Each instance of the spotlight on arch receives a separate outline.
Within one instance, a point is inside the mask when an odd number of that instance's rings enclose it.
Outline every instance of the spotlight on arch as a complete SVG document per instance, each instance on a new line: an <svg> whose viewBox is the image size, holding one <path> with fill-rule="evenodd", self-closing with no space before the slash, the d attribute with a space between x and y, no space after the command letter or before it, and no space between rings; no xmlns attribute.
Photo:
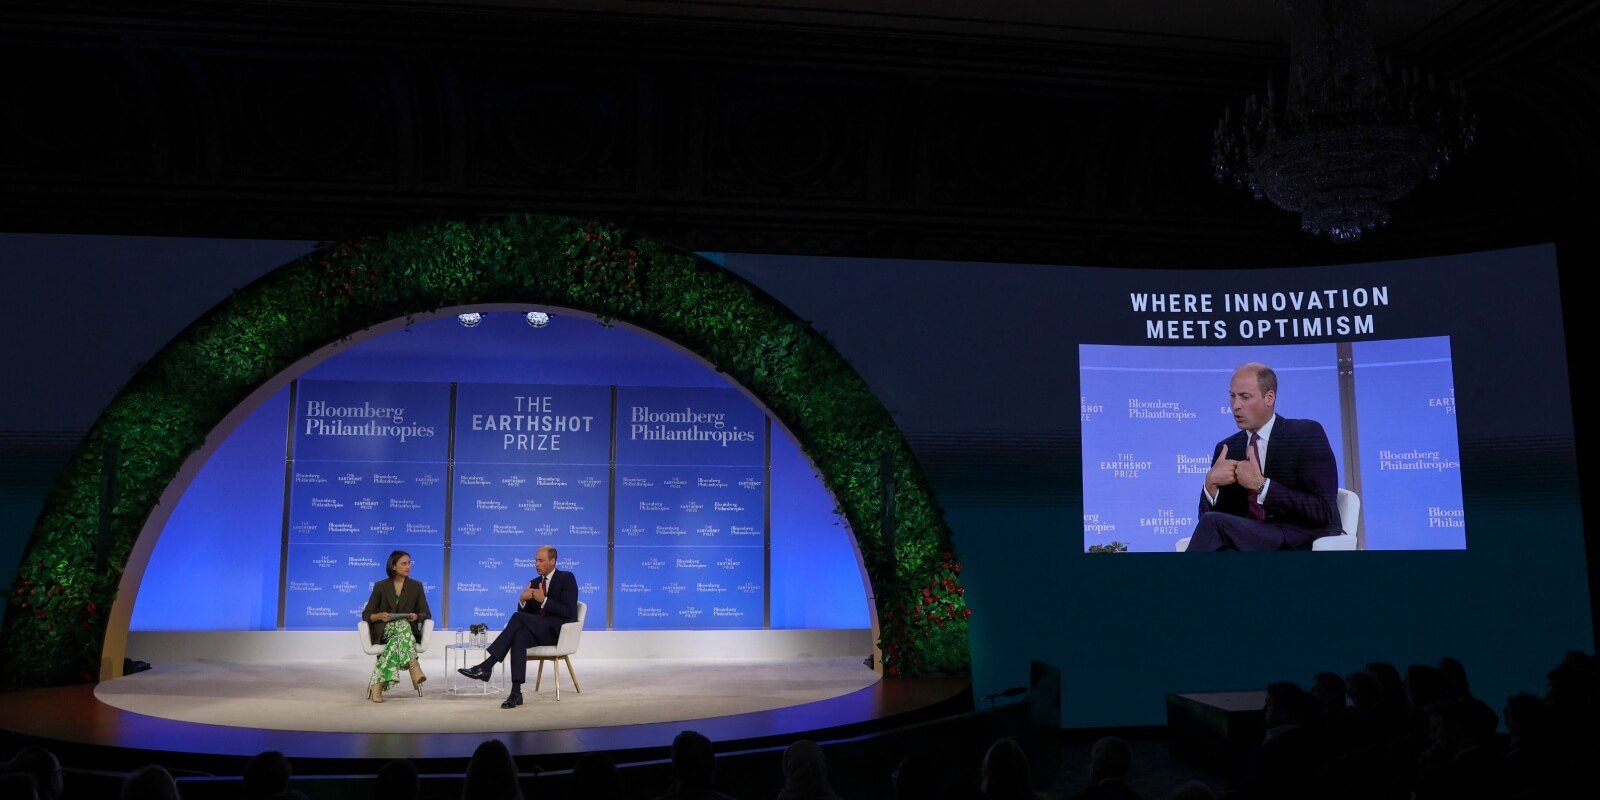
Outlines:
<svg viewBox="0 0 1600 800"><path fill-rule="evenodd" d="M465 327L471 328L479 325L483 318L483 314L476 312L469 312L458 315L458 321Z"/></svg>
<svg viewBox="0 0 1600 800"><path fill-rule="evenodd" d="M529 325L535 328L541 328L548 324L550 320L550 314L540 311L530 311L525 314L525 319Z"/></svg>

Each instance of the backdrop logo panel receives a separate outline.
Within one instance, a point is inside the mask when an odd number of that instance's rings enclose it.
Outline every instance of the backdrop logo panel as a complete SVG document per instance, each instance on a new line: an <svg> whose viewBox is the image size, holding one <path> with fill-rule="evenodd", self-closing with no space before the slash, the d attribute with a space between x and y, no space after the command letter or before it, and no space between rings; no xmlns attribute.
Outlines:
<svg viewBox="0 0 1600 800"><path fill-rule="evenodd" d="M549 464L608 464L610 455L610 388L605 386L544 386L497 384L459 384L457 391L455 461L474 463Z"/></svg>
<svg viewBox="0 0 1600 800"><path fill-rule="evenodd" d="M762 467L660 466L618 466L616 502L620 521L616 537L619 546L645 544L760 545L764 534L765 484Z"/></svg>
<svg viewBox="0 0 1600 800"><path fill-rule="evenodd" d="M535 465L473 464L457 462L452 522L454 542L466 544L522 544L564 546L605 544L609 507L609 468L605 465Z"/></svg>
<svg viewBox="0 0 1600 800"><path fill-rule="evenodd" d="M394 547L382 544L294 543L289 544L284 601L285 628L293 629L354 629L375 583L386 577L385 564ZM430 606L436 615L440 611L443 564L443 547L436 545L403 548L412 554L414 564L412 577L423 582Z"/></svg>
<svg viewBox="0 0 1600 800"><path fill-rule="evenodd" d="M764 551L762 547L712 546L698 547L644 546L617 549L616 563L617 583L615 627L619 629L712 628L758 628L763 626L763 597L762 584Z"/></svg>
<svg viewBox="0 0 1600 800"><path fill-rule="evenodd" d="M734 390L678 388L623 387L618 389L617 434L617 465L673 464L678 465L760 465L764 463L765 441L763 412Z"/></svg>
<svg viewBox="0 0 1600 800"><path fill-rule="evenodd" d="M449 386L445 384L305 380L298 382L294 415L295 461L420 461L445 462L449 439Z"/></svg>
<svg viewBox="0 0 1600 800"><path fill-rule="evenodd" d="M291 541L365 543L389 542L397 545L442 544L446 488L444 464L409 462L306 462L297 460L291 473L289 524Z"/></svg>
<svg viewBox="0 0 1600 800"><path fill-rule="evenodd" d="M1467 542L1460 474L1461 469L1450 340L1446 337L1362 343L1355 345L1358 414L1361 420L1362 497L1366 530L1366 549L1466 549Z"/></svg>

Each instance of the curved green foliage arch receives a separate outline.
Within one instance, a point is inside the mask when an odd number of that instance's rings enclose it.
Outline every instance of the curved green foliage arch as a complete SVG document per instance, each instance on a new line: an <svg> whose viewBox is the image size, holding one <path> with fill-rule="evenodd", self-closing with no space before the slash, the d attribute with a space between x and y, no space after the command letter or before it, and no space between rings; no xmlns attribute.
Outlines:
<svg viewBox="0 0 1600 800"><path fill-rule="evenodd" d="M112 602L135 540L167 485L225 416L265 382L322 347L382 322L446 307L494 303L524 303L574 308L650 330L701 356L757 396L794 433L840 504L861 552L876 599L884 671L889 677L967 671L967 611L947 526L902 435L861 378L823 337L773 299L714 264L609 225L561 218L525 216L490 221L437 223L358 241L325 246L240 290L198 320L137 373L92 427L52 489L7 597L10 605L0 639L3 674L12 685L44 685L95 680ZM897 490L894 552L885 549L879 486L884 453L892 458ZM103 456L116 452L117 500L105 526L99 513Z"/></svg>

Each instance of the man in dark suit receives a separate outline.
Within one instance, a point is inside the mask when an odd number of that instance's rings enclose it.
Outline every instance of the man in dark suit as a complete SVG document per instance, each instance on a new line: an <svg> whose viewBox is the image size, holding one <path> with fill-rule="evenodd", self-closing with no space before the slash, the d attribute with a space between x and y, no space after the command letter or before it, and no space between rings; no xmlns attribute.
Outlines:
<svg viewBox="0 0 1600 800"><path fill-rule="evenodd" d="M1239 432L1217 444L1213 454L1213 465L1207 473L1199 506L1199 520L1187 548L1188 552L1227 550L1306 550L1320 536L1341 532L1341 525L1336 503L1338 486L1336 463L1326 433L1317 421L1285 418L1274 413L1278 384L1276 373L1263 363L1248 363L1235 370L1230 385L1230 403Z"/></svg>
<svg viewBox="0 0 1600 800"><path fill-rule="evenodd" d="M532 646L549 646L557 643L561 626L577 619L578 587L573 573L556 570L557 552L554 547L544 546L537 551L535 564L538 575L520 595L518 607L502 631L487 648L488 658L478 665L458 670L462 675L487 682L495 664L511 656L511 692L500 707L510 709L523 703L521 687L525 679L527 649Z"/></svg>

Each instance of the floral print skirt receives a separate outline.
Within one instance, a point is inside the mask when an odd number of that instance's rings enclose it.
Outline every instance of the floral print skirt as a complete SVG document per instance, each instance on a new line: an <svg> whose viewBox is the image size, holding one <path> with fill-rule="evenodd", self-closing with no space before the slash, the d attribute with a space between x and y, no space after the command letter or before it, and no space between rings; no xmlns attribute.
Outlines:
<svg viewBox="0 0 1600 800"><path fill-rule="evenodd" d="M369 681L371 685L381 684L385 692L398 682L398 673L408 670L410 663L417 657L416 644L410 622L402 617L388 621L384 629L384 649L378 656L374 670Z"/></svg>

